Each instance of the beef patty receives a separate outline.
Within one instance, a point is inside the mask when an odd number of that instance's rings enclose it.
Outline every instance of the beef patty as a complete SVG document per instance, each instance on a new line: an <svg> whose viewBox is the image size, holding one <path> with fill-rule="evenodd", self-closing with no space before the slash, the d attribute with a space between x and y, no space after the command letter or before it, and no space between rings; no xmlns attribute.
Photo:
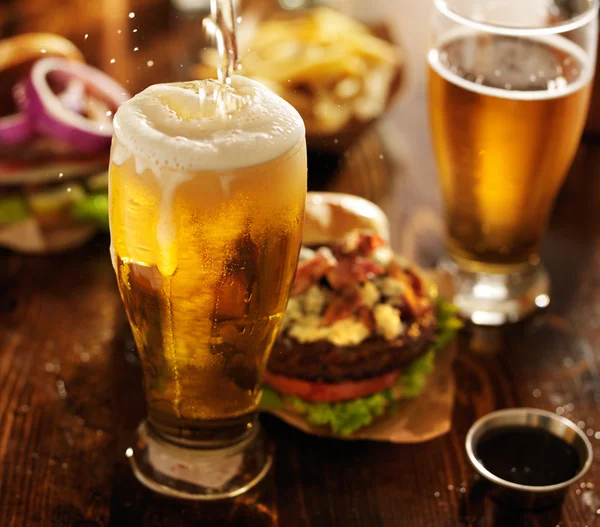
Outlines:
<svg viewBox="0 0 600 527"><path fill-rule="evenodd" d="M421 326L411 337L411 331L390 342L376 335L366 340L359 345L351 347L337 346L328 341L319 341L307 344L303 344L285 334L279 336L273 348L267 367L270 372L281 375L311 381L318 381L329 383L372 378L400 369L426 353L435 339L435 324L425 327Z"/></svg>

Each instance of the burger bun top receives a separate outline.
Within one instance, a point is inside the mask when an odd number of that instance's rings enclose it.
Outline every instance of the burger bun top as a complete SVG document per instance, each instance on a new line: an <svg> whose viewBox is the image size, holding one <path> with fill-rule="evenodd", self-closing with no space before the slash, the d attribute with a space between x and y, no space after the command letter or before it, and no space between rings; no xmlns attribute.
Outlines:
<svg viewBox="0 0 600 527"><path fill-rule="evenodd" d="M306 203L303 244L309 246L330 245L337 242L349 232L358 229L371 230L389 244L389 222L383 211L375 204L363 198L348 194L328 192L308 192Z"/></svg>

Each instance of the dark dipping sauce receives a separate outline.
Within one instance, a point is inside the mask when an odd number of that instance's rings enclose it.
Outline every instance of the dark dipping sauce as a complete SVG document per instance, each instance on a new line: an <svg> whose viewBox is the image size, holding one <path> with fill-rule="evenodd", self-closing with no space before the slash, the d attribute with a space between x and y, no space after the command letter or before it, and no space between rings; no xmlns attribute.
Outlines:
<svg viewBox="0 0 600 527"><path fill-rule="evenodd" d="M518 484L530 486L548 486L564 482L574 477L578 471L580 466L579 456L576 449L561 439L544 430L526 427L507 427L496 430L492 430L484 434L476 447L475 455L486 469L501 479Z"/></svg>

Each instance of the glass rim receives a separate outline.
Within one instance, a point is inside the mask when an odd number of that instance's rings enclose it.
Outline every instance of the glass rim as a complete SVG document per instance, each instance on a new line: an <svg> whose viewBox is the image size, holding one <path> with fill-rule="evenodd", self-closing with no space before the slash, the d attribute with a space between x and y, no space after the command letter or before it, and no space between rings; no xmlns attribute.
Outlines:
<svg viewBox="0 0 600 527"><path fill-rule="evenodd" d="M503 35L524 36L559 34L568 32L582 27L588 24L598 16L598 13L600 0L590 0L589 7L584 11L570 19L555 25L539 26L513 26L502 24L497 24L475 20L456 11L448 5L448 0L434 0L435 9L450 19L460 24L490 33Z"/></svg>

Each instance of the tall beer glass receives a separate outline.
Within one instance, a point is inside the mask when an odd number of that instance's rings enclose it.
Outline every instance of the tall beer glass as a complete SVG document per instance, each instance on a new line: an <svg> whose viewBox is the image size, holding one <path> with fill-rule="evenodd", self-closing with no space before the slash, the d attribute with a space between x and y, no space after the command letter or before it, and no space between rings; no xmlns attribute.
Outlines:
<svg viewBox="0 0 600 527"><path fill-rule="evenodd" d="M456 304L475 324L496 325L521 319L538 307L545 307L549 301L549 280L540 262L540 245L553 203L575 154L586 118L596 57L598 0L435 0L432 46L428 53L430 123L445 205L447 261L446 266L456 279Z"/></svg>
<svg viewBox="0 0 600 527"><path fill-rule="evenodd" d="M137 477L147 486L169 495L197 499L212 499L238 495L257 483L269 468L270 460L258 428L257 412L262 374L286 306L299 255L307 179L306 152L303 121L291 106L258 83L237 75L228 84L213 81L153 85L120 107L116 115L110 170L110 210L111 252L121 294L142 363L148 418L139 428L137 444L127 452Z"/></svg>

